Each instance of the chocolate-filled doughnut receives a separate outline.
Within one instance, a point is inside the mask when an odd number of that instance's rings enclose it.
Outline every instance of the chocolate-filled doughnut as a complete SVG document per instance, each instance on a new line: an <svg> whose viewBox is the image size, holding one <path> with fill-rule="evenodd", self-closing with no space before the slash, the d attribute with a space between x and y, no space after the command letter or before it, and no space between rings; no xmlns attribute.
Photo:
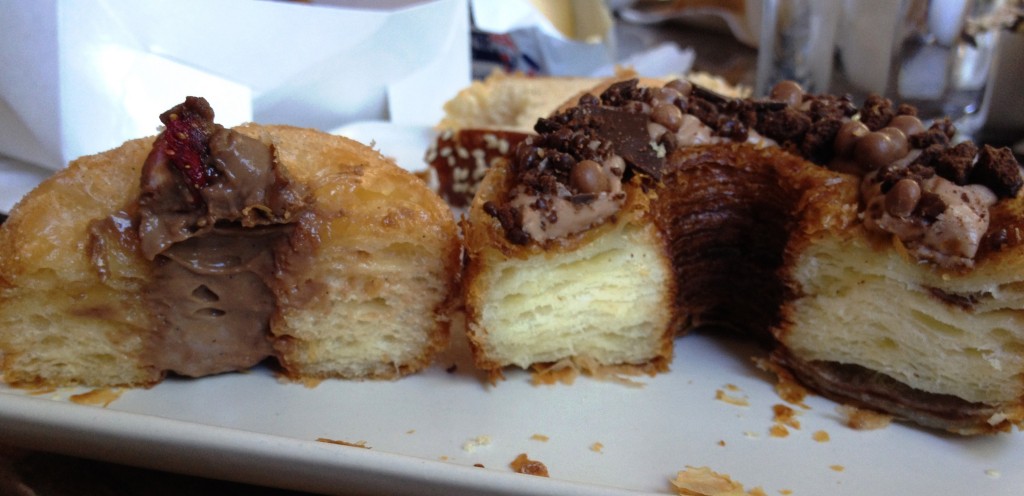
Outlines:
<svg viewBox="0 0 1024 496"><path fill-rule="evenodd" d="M362 144L309 129L251 124L229 129L213 123L213 111L205 100L192 97L161 115L165 128L159 136L131 141L114 150L78 159L50 178L20 201L0 230L0 356L4 381L17 386L149 386L170 373L194 377L249 368L267 359L277 362L283 374L296 379L341 378L394 378L422 369L448 341L449 312L455 295L460 247L451 209L420 180Z"/></svg>

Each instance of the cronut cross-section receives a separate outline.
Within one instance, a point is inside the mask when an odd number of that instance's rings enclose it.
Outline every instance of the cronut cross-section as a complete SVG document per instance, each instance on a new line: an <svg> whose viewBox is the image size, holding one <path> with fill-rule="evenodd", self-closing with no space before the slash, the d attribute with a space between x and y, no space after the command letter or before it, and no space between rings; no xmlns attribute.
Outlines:
<svg viewBox="0 0 1024 496"><path fill-rule="evenodd" d="M509 243L497 221L489 222L483 206L498 190L504 179L503 169L497 167L484 181L469 215L484 222L464 223L469 264L466 270L467 331L477 366L499 377L501 368L510 366L527 367L570 360L583 367L625 365L648 371L666 370L672 354L674 281L664 238L651 221L647 197L632 189L617 219L560 244L525 246Z"/></svg>

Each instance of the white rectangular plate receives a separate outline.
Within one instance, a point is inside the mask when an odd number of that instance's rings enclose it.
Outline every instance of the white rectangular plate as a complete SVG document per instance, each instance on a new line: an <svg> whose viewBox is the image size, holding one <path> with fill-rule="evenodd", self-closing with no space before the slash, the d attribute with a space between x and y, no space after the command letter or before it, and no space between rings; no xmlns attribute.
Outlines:
<svg viewBox="0 0 1024 496"><path fill-rule="evenodd" d="M749 344L694 333L677 341L672 372L642 379L640 389L583 378L572 385L532 386L526 373L514 372L492 387L474 369L459 335L452 350L426 372L392 382L325 381L314 387L281 382L267 368L194 380L170 379L149 390L128 390L106 407L71 404L68 390L34 396L22 391L0 388L0 441L37 448L179 472L316 492L370 491L385 494L622 494L671 492L670 479L687 466L706 466L748 486L760 486L770 494L943 494L1017 495L1024 484L1024 433L966 438L897 424L875 431L854 431L844 426L833 402L813 396L806 399L807 409L796 406L800 429L788 428L788 437L773 437L773 405L784 404L774 391L774 377L758 369L750 359L764 352ZM522 452L548 466L550 479L513 474L508 464ZM317 438L363 443L371 449L317 442ZM748 405L715 399L719 391ZM814 440L819 430L828 434L828 441Z"/></svg>

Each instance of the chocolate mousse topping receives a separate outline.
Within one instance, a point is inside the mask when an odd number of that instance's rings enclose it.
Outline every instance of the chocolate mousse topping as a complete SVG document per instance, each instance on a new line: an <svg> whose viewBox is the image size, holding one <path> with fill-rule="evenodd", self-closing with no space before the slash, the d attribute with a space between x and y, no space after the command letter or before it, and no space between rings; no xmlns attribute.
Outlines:
<svg viewBox="0 0 1024 496"><path fill-rule="evenodd" d="M1021 169L1009 149L954 142L955 128L947 118L924 125L911 105L894 106L890 100L872 94L858 109L847 96L805 94L797 84L784 81L772 89L768 99L731 99L686 81L674 80L659 88L640 87L636 79L613 84L599 96L583 95L576 106L537 123L536 130L541 136L521 142L511 160L507 198L486 205L484 209L498 220L512 243L544 242L588 229L613 216L622 203L621 186L636 176L653 185L659 181L671 152L686 146L727 142L746 142L761 146L777 146L819 165L863 177L862 200L866 227L872 232L897 236L912 255L950 270L970 267L989 226L989 208L1000 199L1016 197L1024 182Z"/></svg>
<svg viewBox="0 0 1024 496"><path fill-rule="evenodd" d="M148 345L148 359L158 368L190 376L199 376L251 367L273 353L268 335L270 318L276 307L276 299L268 284L275 275L274 247L285 241L298 214L304 207L303 195L276 162L273 146L213 123L213 111L204 99L192 97L160 116L166 128L156 139L143 167L138 205L138 235L143 256L153 261L154 280L145 289L145 298L158 326Z"/></svg>
<svg viewBox="0 0 1024 496"><path fill-rule="evenodd" d="M525 244L532 240L543 242L583 231L615 214L625 200L622 184L638 174L658 179L664 164L664 150L651 140L648 130L650 108L645 107L642 96L647 90L637 86L637 80L614 84L599 97L586 95L580 99L579 105L546 119L540 119L534 128L541 136L528 138L517 146L510 164L510 191L503 202L484 204L484 209L501 223L508 240L516 244Z"/></svg>

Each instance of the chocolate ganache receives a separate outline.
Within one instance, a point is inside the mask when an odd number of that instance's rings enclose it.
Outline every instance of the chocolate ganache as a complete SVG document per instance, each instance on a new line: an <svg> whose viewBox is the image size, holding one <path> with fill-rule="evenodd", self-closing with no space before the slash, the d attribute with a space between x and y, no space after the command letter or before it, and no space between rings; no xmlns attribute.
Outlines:
<svg viewBox="0 0 1024 496"><path fill-rule="evenodd" d="M274 353L268 336L270 318L276 307L276 299L268 282L275 277L274 246L285 242L297 214L304 206L303 194L276 163L273 146L213 123L214 112L203 98L192 97L160 116L166 128L156 139L142 171L138 211L138 236L143 256L153 263L154 278L145 289L145 300L155 318L156 331L148 344L148 357L157 368L189 376L200 376L250 367Z"/></svg>

